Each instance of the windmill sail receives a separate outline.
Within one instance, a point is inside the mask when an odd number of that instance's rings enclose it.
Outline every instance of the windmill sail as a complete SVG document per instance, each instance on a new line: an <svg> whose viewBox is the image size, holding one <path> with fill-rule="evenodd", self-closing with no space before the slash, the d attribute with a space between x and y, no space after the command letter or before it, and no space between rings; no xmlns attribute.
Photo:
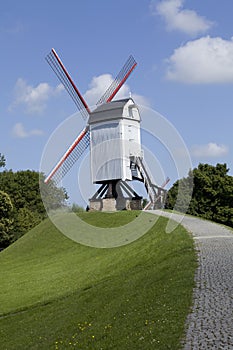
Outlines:
<svg viewBox="0 0 233 350"><path fill-rule="evenodd" d="M81 94L77 88L61 60L54 49L52 49L50 53L46 56L46 60L49 64L63 85L73 100L76 105L78 109L81 113L84 119L87 119L90 113L89 107L88 106Z"/></svg>
<svg viewBox="0 0 233 350"><path fill-rule="evenodd" d="M55 184L58 184L84 152L90 144L90 135L89 126L87 126L74 141L45 179L45 183L47 183L51 180L53 180ZM84 119L87 119L91 113L87 104L71 78L68 72L54 49L52 49L50 53L46 56L46 60L49 64L67 91L75 103L78 109L81 113ZM108 102L110 102L125 82L137 64L133 57L131 55L115 79L101 98L97 104Z"/></svg>
<svg viewBox="0 0 233 350"><path fill-rule="evenodd" d="M46 178L44 182L47 183L52 179L55 184L58 184L71 168L77 161L88 147L90 143L90 135L89 131L86 127L74 141L52 170L48 176Z"/></svg>
<svg viewBox="0 0 233 350"><path fill-rule="evenodd" d="M136 66L137 64L135 60L131 54L122 68L118 74L115 79L97 103L97 105L107 102L110 102L128 78Z"/></svg>

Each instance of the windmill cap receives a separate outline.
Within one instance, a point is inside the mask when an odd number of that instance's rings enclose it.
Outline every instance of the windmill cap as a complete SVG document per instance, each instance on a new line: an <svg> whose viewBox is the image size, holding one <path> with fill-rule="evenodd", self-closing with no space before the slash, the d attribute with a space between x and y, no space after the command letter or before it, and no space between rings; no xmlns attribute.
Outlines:
<svg viewBox="0 0 233 350"><path fill-rule="evenodd" d="M90 115L88 122L90 124L94 124L98 122L111 120L116 119L132 119L132 118L133 117L128 114L130 113L124 113L124 108L128 106L129 109L134 107L138 110L138 108L132 98L128 98L124 99L118 100L102 104L95 109ZM140 122L140 117L139 110L138 112L138 116L134 116L133 119L138 121Z"/></svg>

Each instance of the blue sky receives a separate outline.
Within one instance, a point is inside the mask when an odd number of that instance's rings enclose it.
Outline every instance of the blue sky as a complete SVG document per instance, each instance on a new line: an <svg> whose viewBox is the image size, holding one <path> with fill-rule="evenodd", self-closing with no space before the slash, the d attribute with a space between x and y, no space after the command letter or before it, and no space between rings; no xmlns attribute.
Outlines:
<svg viewBox="0 0 233 350"><path fill-rule="evenodd" d="M15 170L28 169L39 170L42 153L46 143L57 126L76 111L76 107L44 59L52 47L56 49L80 90L91 105L95 102L112 78L119 70L131 53L139 64L123 90L123 94L132 93L138 103L146 104L166 117L174 126L182 137L191 155L193 166L203 161L212 164L227 162L231 175L233 170L232 154L233 150L232 128L233 92L233 29L232 22L233 2L228 0L217 1L177 0L145 1L121 0L79 1L75 0L63 1L44 1L9 0L1 3L0 24L1 63L0 68L0 125L1 129L0 152L4 154L7 160L7 168ZM173 183L176 179L176 175L167 173ZM164 155L155 152L158 160Z"/></svg>

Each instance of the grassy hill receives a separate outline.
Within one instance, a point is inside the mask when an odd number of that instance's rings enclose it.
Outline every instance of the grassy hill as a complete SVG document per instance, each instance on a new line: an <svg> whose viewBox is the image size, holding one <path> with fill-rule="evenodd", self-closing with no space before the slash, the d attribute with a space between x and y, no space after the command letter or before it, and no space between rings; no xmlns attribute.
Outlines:
<svg viewBox="0 0 233 350"><path fill-rule="evenodd" d="M100 350L121 349L127 350L162 349L179 349L184 330L184 323L191 304L196 258L192 239L182 226L178 226L172 234L165 234L167 219L160 218L148 233L133 243L121 247L109 249L92 248L73 242L60 233L50 221L46 220L29 232L7 249L0 253L0 328L1 350L22 349L96 349ZM134 219L137 213L133 212L119 212L114 214L102 213L82 213L82 219L93 225L105 227L114 227L125 224Z"/></svg>

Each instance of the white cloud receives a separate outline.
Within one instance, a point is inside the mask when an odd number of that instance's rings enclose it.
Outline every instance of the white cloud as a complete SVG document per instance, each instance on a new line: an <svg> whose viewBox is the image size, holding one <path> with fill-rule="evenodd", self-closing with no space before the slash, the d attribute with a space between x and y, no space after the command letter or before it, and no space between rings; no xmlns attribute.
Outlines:
<svg viewBox="0 0 233 350"><path fill-rule="evenodd" d="M50 97L56 96L60 94L60 93L64 88L62 84L59 84L56 88L51 87L48 83L41 83L34 87L30 85L23 79L19 78L16 83L14 89L14 100L9 109L12 110L16 107L20 105L24 106L26 112L30 114L40 114L46 108L46 104Z"/></svg>
<svg viewBox="0 0 233 350"><path fill-rule="evenodd" d="M91 82L89 85L89 89L85 92L84 97L90 106L94 106L105 92L114 80L111 74L103 74L97 77L93 77ZM117 100L118 99L129 96L130 92L129 88L127 84L124 84L119 91L116 96Z"/></svg>
<svg viewBox="0 0 233 350"><path fill-rule="evenodd" d="M109 74L104 74L97 77L94 77L89 85L89 89L85 92L84 97L90 107L95 106L98 101L100 98L105 92L114 80L112 76ZM131 94L129 86L126 84L124 84L114 98L115 99L120 99L129 97ZM135 101L137 103L143 105L149 105L149 104L148 100L144 97L140 95L132 93L132 97Z"/></svg>
<svg viewBox="0 0 233 350"><path fill-rule="evenodd" d="M32 136L40 136L44 134L42 130L38 129L33 129L29 131L26 131L22 123L16 123L13 128L12 133L14 137L19 138L26 138Z"/></svg>
<svg viewBox="0 0 233 350"><path fill-rule="evenodd" d="M156 4L153 0L151 3L151 10L153 14L157 14L161 16L165 21L168 30L178 30L187 34L192 35L196 35L200 33L204 33L214 24L205 18L199 15L193 10L183 9L184 0L164 0Z"/></svg>
<svg viewBox="0 0 233 350"><path fill-rule="evenodd" d="M214 158L217 157L225 156L228 152L228 148L227 146L222 144L220 145L213 142L211 142L205 145L196 145L192 147L191 154L195 157L199 158L210 157Z"/></svg>
<svg viewBox="0 0 233 350"><path fill-rule="evenodd" d="M132 93L132 97L135 103L139 105L144 106L150 107L150 103L148 99L145 97L144 96Z"/></svg>
<svg viewBox="0 0 233 350"><path fill-rule="evenodd" d="M208 36L196 40L187 42L184 46L178 47L167 61L168 65L167 76L166 74L167 79L177 81L194 84L197 83L203 84L204 83L233 83L233 39L229 40L225 40L219 37L212 38Z"/></svg>

